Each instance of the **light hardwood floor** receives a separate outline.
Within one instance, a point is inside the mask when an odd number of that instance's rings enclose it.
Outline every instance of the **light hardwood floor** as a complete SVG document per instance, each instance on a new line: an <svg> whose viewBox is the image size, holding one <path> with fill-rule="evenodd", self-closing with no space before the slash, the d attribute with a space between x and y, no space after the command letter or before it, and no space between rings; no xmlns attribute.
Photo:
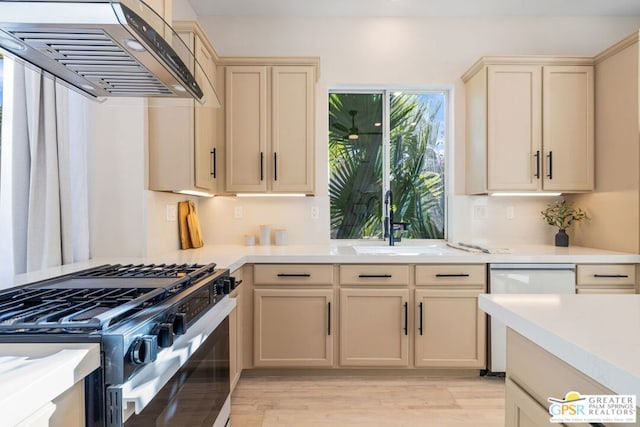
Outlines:
<svg viewBox="0 0 640 427"><path fill-rule="evenodd" d="M462 378L430 377L413 377L303 376L242 376L232 396L231 427L283 426L300 427L312 426L369 427L385 426L463 427L504 427L504 379L485 377Z"/></svg>

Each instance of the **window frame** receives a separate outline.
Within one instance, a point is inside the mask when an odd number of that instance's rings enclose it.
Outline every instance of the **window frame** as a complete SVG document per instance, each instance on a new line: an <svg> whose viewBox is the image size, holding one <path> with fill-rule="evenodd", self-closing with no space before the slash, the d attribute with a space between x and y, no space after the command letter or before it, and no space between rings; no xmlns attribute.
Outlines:
<svg viewBox="0 0 640 427"><path fill-rule="evenodd" d="M383 200L385 192L390 189L391 181L391 171L390 158L391 154L390 141L390 107L391 95L396 92L413 93L438 92L442 93L444 100L444 138L445 142L444 151L445 160L443 185L444 185L443 198L444 213L443 222L443 239L406 239L414 242L447 241L450 234L450 196L454 187L453 148L454 134L453 122L452 118L454 109L453 103L454 95L452 85L402 86L383 85L379 86L347 85L328 86L326 100L332 94L381 94L383 99L382 112L383 134L382 149L383 163L382 192L380 196ZM371 238L363 237L359 239L336 239L330 238L330 242L342 242L350 240L367 241L375 240ZM384 204L381 202L381 217L384 218ZM329 123L329 116L327 108L327 130ZM381 242L386 240L382 238L376 240ZM327 184L328 186L330 178L329 174Z"/></svg>

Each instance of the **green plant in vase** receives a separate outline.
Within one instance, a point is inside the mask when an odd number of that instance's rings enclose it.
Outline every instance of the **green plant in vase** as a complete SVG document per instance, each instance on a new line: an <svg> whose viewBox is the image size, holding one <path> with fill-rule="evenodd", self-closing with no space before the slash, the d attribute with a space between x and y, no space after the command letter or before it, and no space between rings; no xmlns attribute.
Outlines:
<svg viewBox="0 0 640 427"><path fill-rule="evenodd" d="M557 227L559 230L555 237L555 245L565 247L569 246L569 237L566 233L566 231L571 225L584 219L588 219L586 212L579 208L575 208L570 204L563 200L549 205L541 213L547 224Z"/></svg>

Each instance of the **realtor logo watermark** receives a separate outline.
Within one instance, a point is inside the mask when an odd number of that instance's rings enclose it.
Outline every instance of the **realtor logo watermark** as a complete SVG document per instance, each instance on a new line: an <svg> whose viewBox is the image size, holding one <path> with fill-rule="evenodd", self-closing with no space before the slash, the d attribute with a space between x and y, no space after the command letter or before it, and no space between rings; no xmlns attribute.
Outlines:
<svg viewBox="0 0 640 427"><path fill-rule="evenodd" d="M574 391L570 391L565 395L564 399L559 398L549 397L548 401L552 403L549 407L550 421L553 423L561 423L594 422L602 423L606 422L611 423L636 423L636 395L582 395L578 392Z"/></svg>

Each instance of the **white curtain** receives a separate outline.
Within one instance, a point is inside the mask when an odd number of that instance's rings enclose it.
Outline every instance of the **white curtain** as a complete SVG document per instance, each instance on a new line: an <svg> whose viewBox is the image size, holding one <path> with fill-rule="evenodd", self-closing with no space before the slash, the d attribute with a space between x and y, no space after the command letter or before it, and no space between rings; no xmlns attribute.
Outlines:
<svg viewBox="0 0 640 427"><path fill-rule="evenodd" d="M0 255L1 275L11 279L13 275L68 263L89 259L88 191L86 157L86 131L83 104L86 100L38 72L5 58L5 68L2 149L0 172L0 235L5 236Z"/></svg>

